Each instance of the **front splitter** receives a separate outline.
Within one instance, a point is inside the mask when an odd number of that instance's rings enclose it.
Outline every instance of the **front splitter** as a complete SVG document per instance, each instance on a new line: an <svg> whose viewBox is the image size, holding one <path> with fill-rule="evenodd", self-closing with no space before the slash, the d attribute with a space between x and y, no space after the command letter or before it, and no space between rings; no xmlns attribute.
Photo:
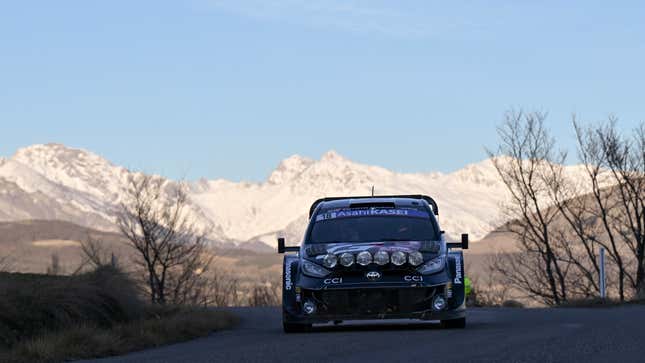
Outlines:
<svg viewBox="0 0 645 363"><path fill-rule="evenodd" d="M310 324L323 324L338 321L353 321L376 320L387 320L406 319L428 321L435 321L459 319L466 317L466 307L456 309L440 311L428 310L410 313L364 314L349 314L327 315L315 315L317 314L294 316L285 314L285 320L291 323Z"/></svg>

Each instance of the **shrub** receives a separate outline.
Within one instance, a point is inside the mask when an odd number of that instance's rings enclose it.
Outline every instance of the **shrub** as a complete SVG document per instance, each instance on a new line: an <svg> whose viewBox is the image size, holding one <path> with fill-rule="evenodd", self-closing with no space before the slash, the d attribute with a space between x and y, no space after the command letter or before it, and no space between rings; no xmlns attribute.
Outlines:
<svg viewBox="0 0 645 363"><path fill-rule="evenodd" d="M237 321L229 312L153 305L144 302L139 296L136 283L115 267L102 266L91 272L75 276L56 276L0 273L0 362L55 362L111 356L208 335L213 331L230 327Z"/></svg>
<svg viewBox="0 0 645 363"><path fill-rule="evenodd" d="M29 338L45 331L55 331L81 322L102 327L110 327L116 323L125 322L140 316L144 305L138 297L135 284L124 274L114 268L103 267L92 272L72 277L17 274L0 274L0 342L0 346L8 347L23 339Z"/></svg>
<svg viewBox="0 0 645 363"><path fill-rule="evenodd" d="M518 301L514 300L507 300L502 303L502 307L511 308L523 308L525 307L524 304Z"/></svg>

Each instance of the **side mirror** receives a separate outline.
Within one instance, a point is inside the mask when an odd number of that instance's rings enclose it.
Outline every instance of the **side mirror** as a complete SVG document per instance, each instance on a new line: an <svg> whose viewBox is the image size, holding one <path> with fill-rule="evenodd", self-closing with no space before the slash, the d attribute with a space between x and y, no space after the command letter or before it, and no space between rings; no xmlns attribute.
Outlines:
<svg viewBox="0 0 645 363"><path fill-rule="evenodd" d="M462 234L461 239L461 248L465 250L469 248L469 235L467 234Z"/></svg>
<svg viewBox="0 0 645 363"><path fill-rule="evenodd" d="M286 246L285 239L285 238L278 238L278 252L279 254L283 254L289 252L293 252L297 253L300 251L300 247L296 246Z"/></svg>
<svg viewBox="0 0 645 363"><path fill-rule="evenodd" d="M285 242L285 238L278 238L278 253L280 254L284 254L286 251Z"/></svg>

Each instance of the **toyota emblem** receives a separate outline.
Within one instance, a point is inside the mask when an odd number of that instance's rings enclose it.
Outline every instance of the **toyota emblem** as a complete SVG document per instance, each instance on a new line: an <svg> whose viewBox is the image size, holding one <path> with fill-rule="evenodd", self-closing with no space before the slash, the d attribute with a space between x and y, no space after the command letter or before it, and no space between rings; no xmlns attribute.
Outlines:
<svg viewBox="0 0 645 363"><path fill-rule="evenodd" d="M381 273L380 273L376 271L371 271L366 274L367 279L373 281L378 280L382 277Z"/></svg>

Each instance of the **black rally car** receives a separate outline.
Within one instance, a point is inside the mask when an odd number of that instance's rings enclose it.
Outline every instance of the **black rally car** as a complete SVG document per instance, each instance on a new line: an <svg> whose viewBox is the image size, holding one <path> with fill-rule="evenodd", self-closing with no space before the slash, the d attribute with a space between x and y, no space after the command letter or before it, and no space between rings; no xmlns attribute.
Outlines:
<svg viewBox="0 0 645 363"><path fill-rule="evenodd" d="M446 328L465 328L465 310L464 267L462 249L468 249L468 235L463 234L461 243L447 243L437 222L438 210L436 202L431 197L420 195L396 196L326 198L316 201L310 209L310 221L303 243L298 247L286 247L284 238L278 239L278 253L295 252L284 256L283 277L283 325L286 332L306 331L312 324L364 319L406 319L439 320Z"/></svg>

